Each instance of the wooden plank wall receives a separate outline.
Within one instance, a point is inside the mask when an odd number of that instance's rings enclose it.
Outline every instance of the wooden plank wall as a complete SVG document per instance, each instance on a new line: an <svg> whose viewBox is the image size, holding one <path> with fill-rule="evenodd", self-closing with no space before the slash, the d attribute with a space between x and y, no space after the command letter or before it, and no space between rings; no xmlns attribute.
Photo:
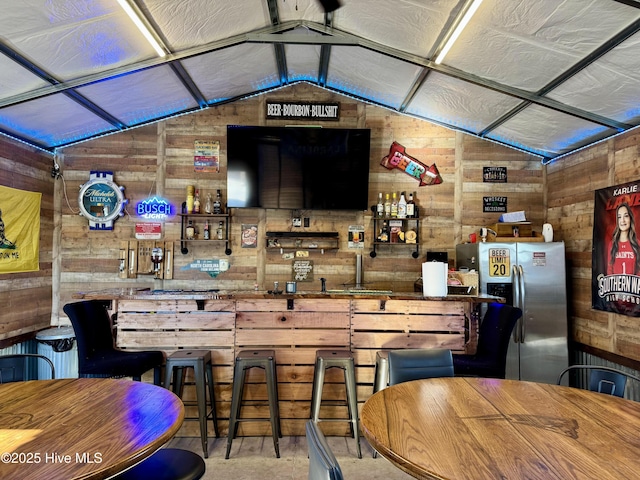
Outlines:
<svg viewBox="0 0 640 480"><path fill-rule="evenodd" d="M351 99L305 84L299 84L263 96L235 102L126 132L97 139L64 149L63 167L70 207L64 204L62 219L62 270L59 278L61 305L71 300L74 292L119 287L252 289L257 281L260 289L271 289L275 280L282 285L292 278L292 261L265 249L265 231L293 231L291 224L292 211L283 210L233 209L231 222L232 256L226 257L222 248L194 243L187 256L180 253L176 242L174 279L161 281L145 277L124 280L117 277L119 241L134 237L135 220L128 215L116 221L113 232L89 232L86 220L77 215L77 188L87 181L91 169L113 170L116 182L125 187L125 194L132 205L152 194L160 194L176 204L183 203L187 185L195 184L205 198L207 193L220 189L226 199L226 124L267 125L291 124L296 122L265 120L265 100L284 100L341 102L340 122L311 122L329 127L368 128L372 129L369 203L374 205L378 192L414 191L423 216L420 235L424 242L418 260L411 257L412 247L382 248L375 259L369 256L374 231L370 212L301 212L310 219L310 227L301 231L336 231L340 233L340 249L322 252L311 252L309 257L314 263L312 281L298 286L298 290L320 290L320 277L327 277L327 288L334 288L355 281L356 253L363 253L364 279L368 287L413 292L413 283L419 276L426 251L448 251L452 259L456 244L481 227L497 222L498 214L482 214L482 195L506 195L511 209L524 209L538 230L544 221L543 169L539 161L529 155ZM418 182L400 171L390 171L379 165L394 140L405 146L407 153L428 165L436 164L444 180L441 185L419 187ZM194 173L193 150L195 140L220 140L220 173ZM200 271L185 269L194 259L229 259L230 269L213 279ZM507 166L510 181L507 185L482 183L482 166ZM258 224L258 248L240 248L241 224ZM348 248L347 235L348 225L365 225L365 248L358 250ZM180 234L179 218L165 224L165 239L176 241Z"/></svg>
<svg viewBox="0 0 640 480"><path fill-rule="evenodd" d="M554 226L554 238L566 241L568 261L571 337L578 342L629 359L640 361L640 329L636 318L591 309L591 283L594 194L595 190L640 179L640 133L636 130L598 144L547 165L548 219Z"/></svg>
<svg viewBox="0 0 640 480"><path fill-rule="evenodd" d="M0 185L27 191L41 192L39 271L26 273L0 274L0 349L26 338L36 331L48 327L51 321L52 293L52 270L54 227L54 181L50 174L53 163L52 156L5 138L0 141Z"/></svg>
<svg viewBox="0 0 640 480"><path fill-rule="evenodd" d="M421 259L415 260L398 250L378 255L374 260L368 256L373 231L367 230L366 247L363 252L365 281L373 281L372 287L411 290L426 250L444 250L453 255L455 244L468 238L468 234L496 221L496 214L482 214L481 196L507 196L510 210L524 209L536 230L547 220L553 224L557 239L566 241L569 264L569 290L572 337L582 343L640 361L640 341L634 319L590 309L591 245L594 190L638 179L638 132L631 132L573 154L543 168L536 157L331 93L308 85L297 85L263 96L241 101L65 148L62 164L66 187L50 178L51 157L8 139L0 137L0 185L43 192L40 271L28 274L13 274L0 276L0 304L20 306L0 310L0 340L47 326L51 301L52 283L55 287L53 323L57 323L62 306L77 291L139 285L160 288L252 288L257 279L261 288L268 288L274 280L287 281L290 274L290 262L264 252L264 235L259 236L258 249L240 249L238 240L241 223L257 223L261 230L289 230L290 211L234 210L231 269L215 279L196 271L179 269L195 258L225 257L224 253L198 250L184 257L177 253L176 280L164 281L142 277L136 280L122 280L117 277L119 240L133 238L134 220L128 216L117 221L113 232L89 232L86 220L77 215L77 188L87 181L90 169L112 170L132 204L156 192L179 204L188 184L197 184L204 193L220 188L226 194L226 151L225 132L227 124L278 124L264 119L265 100L340 101L343 118L326 126L372 128L372 140L369 201L373 204L379 191L415 191L426 218L421 225ZM405 146L409 154L427 164L436 163L445 181L441 186L419 187L406 174L386 170L378 164L394 140ZM355 252L342 243L339 250L322 256L314 254L316 280L307 287L318 288L320 275L330 279L330 287L355 279ZM193 143L195 139L221 140L221 173L196 174L193 170ZM325 215L310 211L311 231L340 231L343 243L347 225L361 223L371 230L369 214ZM507 166L509 183L505 184L482 183L482 166ZM179 239L179 223L175 221L165 224L165 239ZM54 225L55 205L60 209L61 219ZM53 253L54 237L61 241Z"/></svg>

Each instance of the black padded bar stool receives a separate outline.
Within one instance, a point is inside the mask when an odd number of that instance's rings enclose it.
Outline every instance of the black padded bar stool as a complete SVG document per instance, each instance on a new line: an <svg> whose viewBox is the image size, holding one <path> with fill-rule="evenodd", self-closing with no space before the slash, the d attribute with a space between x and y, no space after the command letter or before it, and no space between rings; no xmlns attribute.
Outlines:
<svg viewBox="0 0 640 480"><path fill-rule="evenodd" d="M352 352L348 350L318 350L316 353L316 359L313 384L311 410L311 420L317 423L320 421L349 421L352 435L356 440L357 453L358 457L362 459L361 452L358 423L359 424L358 412L354 360ZM320 408L322 401L322 394L326 368L341 368L344 372L347 404L349 413L349 419L323 419L319 418Z"/></svg>
<svg viewBox="0 0 640 480"><path fill-rule="evenodd" d="M282 436L280 424L275 354L275 350L245 350L238 353L235 362L233 385L232 402L230 413L227 448L225 456L228 460L233 440L236 436L239 422L246 421L270 421L276 457L280 459L279 446L279 440ZM245 380L247 370L255 367L265 370L265 379L267 387L270 418L240 418L243 397Z"/></svg>
<svg viewBox="0 0 640 480"><path fill-rule="evenodd" d="M165 376L164 387L168 389L173 374L173 390L177 395L182 396L184 368L193 368L196 388L196 395L198 410L198 419L200 424L201 440L205 458L208 458L207 418L211 418L214 426L215 436L219 436L216 413L211 353L209 350L178 350L167 358ZM208 387L211 410L207 412L207 398L206 387L208 383ZM185 420L193 420L197 418L185 418Z"/></svg>
<svg viewBox="0 0 640 480"><path fill-rule="evenodd" d="M111 478L114 480L138 480L143 479L166 480L198 480L203 476L206 470L206 466L204 460L197 454L186 450L171 448L164 448L157 451L152 455L129 469Z"/></svg>

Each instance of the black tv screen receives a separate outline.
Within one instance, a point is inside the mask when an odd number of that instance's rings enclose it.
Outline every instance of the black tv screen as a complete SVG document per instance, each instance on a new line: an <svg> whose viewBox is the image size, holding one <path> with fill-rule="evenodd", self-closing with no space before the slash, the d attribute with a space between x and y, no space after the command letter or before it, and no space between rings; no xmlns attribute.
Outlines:
<svg viewBox="0 0 640 480"><path fill-rule="evenodd" d="M364 210L368 208L370 129L348 129L297 127L265 127L228 125L227 130L227 189L229 207L246 207L276 209Z"/></svg>

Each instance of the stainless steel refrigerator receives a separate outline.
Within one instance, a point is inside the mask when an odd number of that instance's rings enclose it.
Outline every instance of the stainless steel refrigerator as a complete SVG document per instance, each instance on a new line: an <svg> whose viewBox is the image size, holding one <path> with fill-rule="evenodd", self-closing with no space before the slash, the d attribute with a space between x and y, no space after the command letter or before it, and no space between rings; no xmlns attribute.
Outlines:
<svg viewBox="0 0 640 480"><path fill-rule="evenodd" d="M456 245L456 268L465 267L478 271L480 293L505 297L509 303L523 310L523 315L513 331L507 357L506 378L547 383L556 383L559 373L568 366L568 328L566 303L565 242L512 242L505 243L488 242Z"/></svg>

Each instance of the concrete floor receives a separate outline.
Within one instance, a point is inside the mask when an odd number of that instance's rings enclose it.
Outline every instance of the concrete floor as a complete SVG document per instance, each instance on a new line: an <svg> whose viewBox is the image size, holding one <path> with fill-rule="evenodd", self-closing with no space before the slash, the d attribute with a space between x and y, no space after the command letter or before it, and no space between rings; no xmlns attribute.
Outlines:
<svg viewBox="0 0 640 480"><path fill-rule="evenodd" d="M281 459L276 458L272 438L268 437L239 437L233 440L230 458L225 460L227 438L209 438L209 458L205 459L207 470L202 480L224 479L243 480L266 480L285 479L302 480L308 477L307 439L303 436L289 437L285 436L279 442ZM339 463L346 480L404 480L412 478L380 456L374 459L372 455L372 450L366 440L361 439L362 459L357 458L354 439L349 437L330 437L326 438ZM190 450L203 456L200 437L177 437L168 442L167 447L179 448Z"/></svg>

